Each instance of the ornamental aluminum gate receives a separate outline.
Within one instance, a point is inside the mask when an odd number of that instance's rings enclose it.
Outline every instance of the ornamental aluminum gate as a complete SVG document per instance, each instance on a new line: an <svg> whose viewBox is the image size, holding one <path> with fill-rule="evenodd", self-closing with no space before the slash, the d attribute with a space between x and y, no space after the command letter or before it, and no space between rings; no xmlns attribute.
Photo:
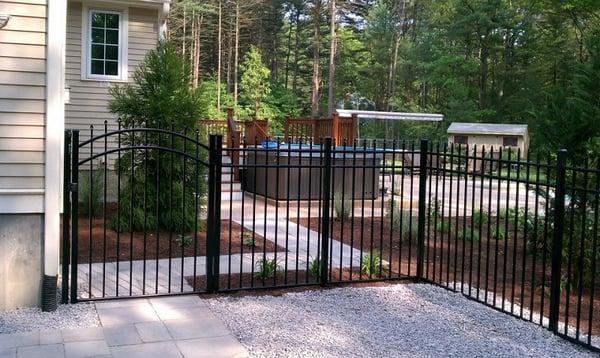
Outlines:
<svg viewBox="0 0 600 358"><path fill-rule="evenodd" d="M79 130L70 130L65 132L63 241L62 254L65 263L70 257L70 265L63 264L62 298L65 303L69 296L71 302L112 298L209 292L217 291L213 273L218 272L218 244L220 227L211 224L220 221L220 202L217 190L220 184L221 137L211 136L209 146L203 143L198 130L191 134L186 130L147 128L123 129L110 130L105 122L103 133L97 134L90 126L89 137L81 140Z"/></svg>

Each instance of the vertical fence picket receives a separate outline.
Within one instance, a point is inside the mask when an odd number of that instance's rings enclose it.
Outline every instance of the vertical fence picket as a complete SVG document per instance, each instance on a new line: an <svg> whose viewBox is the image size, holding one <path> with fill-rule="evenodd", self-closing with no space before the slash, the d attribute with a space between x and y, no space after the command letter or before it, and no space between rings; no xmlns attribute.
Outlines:
<svg viewBox="0 0 600 358"><path fill-rule="evenodd" d="M71 138L72 147L71 166L71 201L72 205L71 216L71 267L71 283L70 287L71 295L70 301L73 303L77 302L78 282L77 276L78 272L78 190L78 181L79 143L79 130L73 130Z"/></svg>
<svg viewBox="0 0 600 358"><path fill-rule="evenodd" d="M426 198L427 172L428 140L422 140L420 146L419 182L418 214L417 253L417 270L416 274L417 280L423 279L424 252L425 230L426 202Z"/></svg>
<svg viewBox="0 0 600 358"><path fill-rule="evenodd" d="M558 332L558 326L560 303L562 260L562 252L564 228L566 172L566 150L560 150L557 157L556 178L556 187L553 212L554 220L552 243L551 278L550 301L549 329L554 332Z"/></svg>
<svg viewBox="0 0 600 358"><path fill-rule="evenodd" d="M69 275L70 253L70 207L71 203L70 199L71 165L71 138L72 136L70 131L65 131L64 137L63 178L63 205L62 228L62 262L61 293L61 303L66 305L69 301Z"/></svg>
<svg viewBox="0 0 600 358"><path fill-rule="evenodd" d="M322 178L322 198L323 202L321 214L321 235L320 280L321 285L325 285L328 283L329 271L328 265L329 261L329 257L330 215L330 202L332 186L331 183L332 147L332 138L328 137L324 140L323 154L323 165L322 169L323 173Z"/></svg>
<svg viewBox="0 0 600 358"><path fill-rule="evenodd" d="M219 288L220 229L220 190L222 159L222 135L210 135L209 165L208 188L208 206L206 254L206 279L208 292L217 292Z"/></svg>

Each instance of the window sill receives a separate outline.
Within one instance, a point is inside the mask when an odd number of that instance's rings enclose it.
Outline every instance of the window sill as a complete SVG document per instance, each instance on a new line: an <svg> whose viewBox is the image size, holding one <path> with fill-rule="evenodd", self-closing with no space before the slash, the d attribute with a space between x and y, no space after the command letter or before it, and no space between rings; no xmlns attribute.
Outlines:
<svg viewBox="0 0 600 358"><path fill-rule="evenodd" d="M97 82L116 83L127 83L128 81L127 79L107 78L91 78L83 76L81 77L81 81L88 82Z"/></svg>

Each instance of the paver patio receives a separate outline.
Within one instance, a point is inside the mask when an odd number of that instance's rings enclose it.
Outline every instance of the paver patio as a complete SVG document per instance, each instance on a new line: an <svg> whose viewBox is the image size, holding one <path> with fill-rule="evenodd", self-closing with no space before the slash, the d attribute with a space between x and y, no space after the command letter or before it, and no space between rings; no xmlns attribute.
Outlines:
<svg viewBox="0 0 600 358"><path fill-rule="evenodd" d="M66 330L42 331L0 335L0 358L59 357L73 358L92 357L158 357L162 358L179 357L248 357L247 351L198 296L173 296L159 298L104 301L95 304L101 323L101 327Z"/></svg>

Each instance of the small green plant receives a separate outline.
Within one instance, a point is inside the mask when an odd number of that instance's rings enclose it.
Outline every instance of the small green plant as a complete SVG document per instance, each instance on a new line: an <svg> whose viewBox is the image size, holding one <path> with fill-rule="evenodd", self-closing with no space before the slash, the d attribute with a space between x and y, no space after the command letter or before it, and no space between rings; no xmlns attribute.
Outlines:
<svg viewBox="0 0 600 358"><path fill-rule="evenodd" d="M371 276L375 275L376 276L380 275L381 271L380 263L381 259L381 255L379 250L374 249L363 257L361 267L361 272L365 275Z"/></svg>
<svg viewBox="0 0 600 358"><path fill-rule="evenodd" d="M262 279L266 279L275 277L276 272L279 266L275 259L262 258L256 262L258 269L256 273L257 277Z"/></svg>
<svg viewBox="0 0 600 358"><path fill-rule="evenodd" d="M442 218L443 215L442 210L442 203L436 196L428 205L427 211L429 214L430 218Z"/></svg>
<svg viewBox="0 0 600 358"><path fill-rule="evenodd" d="M82 214L86 216L90 215L92 216L97 215L101 207L102 196L104 188L104 166L102 165L93 171L93 174L89 171L82 173L79 179L79 196L81 205L79 210L81 215Z"/></svg>
<svg viewBox="0 0 600 358"><path fill-rule="evenodd" d="M250 232L243 232L242 235L243 245L249 247L256 247L256 241Z"/></svg>
<svg viewBox="0 0 600 358"><path fill-rule="evenodd" d="M321 271L320 259L319 257L315 257L310 261L309 270L308 272L309 276L316 278L320 277L320 269Z"/></svg>
<svg viewBox="0 0 600 358"><path fill-rule="evenodd" d="M386 216L390 219L392 231L395 232L400 232L403 241L416 240L417 236L418 228L418 219L415 214L413 216L410 210L401 210L400 206L395 203L397 202L393 199L388 202L388 208L386 214Z"/></svg>
<svg viewBox="0 0 600 358"><path fill-rule="evenodd" d="M502 226L494 226L490 228L490 233L493 239L500 240L505 240L506 238L506 231L504 227Z"/></svg>
<svg viewBox="0 0 600 358"><path fill-rule="evenodd" d="M342 193L336 193L334 196L334 200L333 202L336 218L340 220L345 220L349 219L352 214L353 206L353 201L348 198L341 199L343 197Z"/></svg>
<svg viewBox="0 0 600 358"><path fill-rule="evenodd" d="M486 213L485 209L479 210L481 209L474 209L472 215L472 219L473 223L477 225L481 223L483 225L487 224L489 218L487 214Z"/></svg>
<svg viewBox="0 0 600 358"><path fill-rule="evenodd" d="M188 247L192 244L193 241L193 237L188 235L178 235L175 240L179 247L184 248L184 249Z"/></svg>
<svg viewBox="0 0 600 358"><path fill-rule="evenodd" d="M480 234L478 230L473 230L467 229L464 233L461 231L458 236L459 239L464 241L479 242L480 240Z"/></svg>
<svg viewBox="0 0 600 358"><path fill-rule="evenodd" d="M451 228L451 224L449 221L445 220L442 220L437 223L436 228L437 231L442 233L446 233L450 232Z"/></svg>

